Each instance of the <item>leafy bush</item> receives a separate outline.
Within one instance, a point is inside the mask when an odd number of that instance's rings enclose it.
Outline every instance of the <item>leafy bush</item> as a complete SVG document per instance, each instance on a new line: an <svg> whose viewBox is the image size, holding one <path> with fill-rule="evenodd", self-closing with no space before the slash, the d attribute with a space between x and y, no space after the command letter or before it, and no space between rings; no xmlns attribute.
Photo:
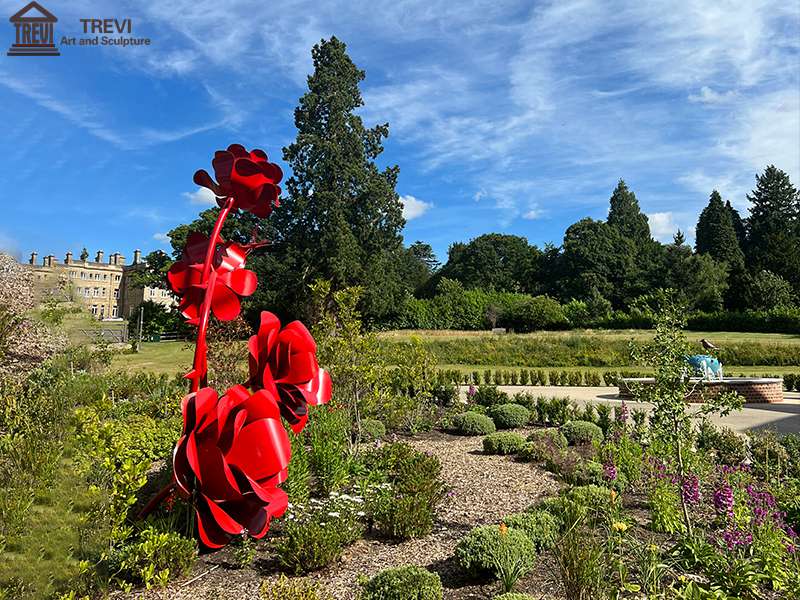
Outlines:
<svg viewBox="0 0 800 600"><path fill-rule="evenodd" d="M789 457L788 471L791 476L796 478L800 478L800 434L794 433L790 433L781 437L780 442L782 446L786 449Z"/></svg>
<svg viewBox="0 0 800 600"><path fill-rule="evenodd" d="M363 600L442 600L442 584L438 574L432 573L421 567L413 566L387 569L381 572L364 584L360 597Z"/></svg>
<svg viewBox="0 0 800 600"><path fill-rule="evenodd" d="M492 419L485 415L482 415L472 411L468 411L454 416L451 421L451 431L461 435L487 435L496 431L495 425Z"/></svg>
<svg viewBox="0 0 800 600"><path fill-rule="evenodd" d="M531 433L527 438L527 442L534 442L543 440L547 440L555 446L555 447L563 449L567 448L568 444L568 440L560 430L555 428L551 428L549 429L537 430Z"/></svg>
<svg viewBox="0 0 800 600"><path fill-rule="evenodd" d="M520 434L513 432L498 432L487 435L483 440L483 446L484 452L488 454L506 455L518 453L525 444L525 438Z"/></svg>
<svg viewBox="0 0 800 600"><path fill-rule="evenodd" d="M519 452L519 457L523 460L533 462L541 462L546 460L569 446L567 440L559 430L554 428L534 431L527 437L527 442Z"/></svg>
<svg viewBox="0 0 800 600"><path fill-rule="evenodd" d="M504 531L496 525L484 525L472 529L459 543L456 549L456 556L461 566L472 576L487 577L495 574L495 562L498 556L504 552L511 554L521 560L527 571L533 564L536 549L533 543L524 532L510 528Z"/></svg>
<svg viewBox="0 0 800 600"><path fill-rule="evenodd" d="M326 494L341 487L347 480L349 474L348 453L348 441L350 429L349 417L345 410L321 407L314 410L307 429L307 438L310 443L309 462L312 471L319 491Z"/></svg>
<svg viewBox="0 0 800 600"><path fill-rule="evenodd" d="M533 543L538 551L551 547L555 541L559 530L559 522L552 514L544 510L534 510L528 512L512 514L503 518L503 522L510 528L519 530L524 532Z"/></svg>
<svg viewBox="0 0 800 600"><path fill-rule="evenodd" d="M527 424L530 417L530 411L525 407L519 404L509 403L504 404L497 404L492 406L487 410L487 414L494 422L498 429L509 429L522 427Z"/></svg>
<svg viewBox="0 0 800 600"><path fill-rule="evenodd" d="M432 530L436 507L444 495L445 487L440 477L441 465L437 457L417 451L407 444L391 444L373 452L364 459L364 464L371 472L371 480L380 483L367 498L367 509L377 528L394 539L408 539L425 535Z"/></svg>
<svg viewBox="0 0 800 600"><path fill-rule="evenodd" d="M509 307L504 311L501 317L501 321L506 327L510 327L519 332L525 332L546 329L565 329L569 328L569 322L562 307L556 300L546 296L525 297L525 298Z"/></svg>
<svg viewBox="0 0 800 600"><path fill-rule="evenodd" d="M750 447L755 469L768 480L775 476L780 475L789 468L789 454L776 434L771 431L763 431L752 434L750 440Z"/></svg>
<svg viewBox="0 0 800 600"><path fill-rule="evenodd" d="M111 572L127 581L144 584L148 589L153 586L162 587L173 577L185 575L191 567L197 555L197 544L195 540L184 538L175 532L159 530L149 526L141 531L136 541L124 544L113 552L108 561Z"/></svg>
<svg viewBox="0 0 800 600"><path fill-rule="evenodd" d="M357 515L360 505L348 497L336 495L326 502L313 501L307 505L294 505L281 522L280 535L273 543L281 565L295 574L309 572L327 566L338 559L346 547L352 544L362 535L364 528Z"/></svg>
<svg viewBox="0 0 800 600"><path fill-rule="evenodd" d="M289 434L291 446L291 456L287 479L283 483L281 487L287 494L291 502L306 502L310 496L311 482L311 473L310 469L308 451L305 444L305 436L302 434L294 434L290 429Z"/></svg>
<svg viewBox="0 0 800 600"><path fill-rule="evenodd" d="M260 589L260 600L332 600L332 596L317 585L304 579L289 579L285 575L281 575L277 581L273 583L266 581L263 582Z"/></svg>
<svg viewBox="0 0 800 600"><path fill-rule="evenodd" d="M601 403L596 406L597 415L597 419L596 423L600 428L604 435L607 435L611 425L611 420L610 416L611 412L611 408L606 404Z"/></svg>
<svg viewBox="0 0 800 600"><path fill-rule="evenodd" d="M364 442L370 442L382 439L386 434L386 427L381 421L374 419L363 419L360 424L360 439Z"/></svg>
<svg viewBox="0 0 800 600"><path fill-rule="evenodd" d="M603 432L599 426L591 422L577 420L575 421L570 421L564 424L561 431L571 445L581 445L590 444L595 441L600 442L604 439Z"/></svg>
<svg viewBox="0 0 800 600"><path fill-rule="evenodd" d="M473 397L473 401L478 404L487 407L508 402L508 395L504 392L497 389L496 385L482 385L477 388L475 396ZM496 383L500 383L498 380Z"/></svg>
<svg viewBox="0 0 800 600"><path fill-rule="evenodd" d="M712 425L706 423L702 438L698 439L698 444L701 448L713 450L716 454L718 461L723 464L733 466L741 464L747 458L747 451L744 439L730 428L724 428L718 429Z"/></svg>

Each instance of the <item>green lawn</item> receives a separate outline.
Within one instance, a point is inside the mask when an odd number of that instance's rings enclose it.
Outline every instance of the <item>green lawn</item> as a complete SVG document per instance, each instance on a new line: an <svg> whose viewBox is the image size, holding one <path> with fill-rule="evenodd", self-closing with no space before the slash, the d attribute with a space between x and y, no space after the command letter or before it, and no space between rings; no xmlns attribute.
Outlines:
<svg viewBox="0 0 800 600"><path fill-rule="evenodd" d="M581 351L575 344L576 340L591 340L595 345L607 343L610 355L613 346L620 357L626 350L626 343L630 340L644 341L652 338L652 330L577 330L561 332L541 332L526 334L495 335L484 332L408 330L382 332L377 335L387 346L409 340L413 337L419 338L436 353L439 341L451 346L459 340L464 340L465 346L476 345L486 346L491 349L497 346L516 346L515 341L519 341L519 347L534 345L538 341L563 344L565 351ZM131 372L142 370L160 373L173 374L188 371L192 359L193 347L185 342L142 343L141 353L133 354L116 354L111 367ZM709 339L722 348L734 345L754 345L771 347L780 354L796 352L800 349L800 335L726 332L687 332L687 338L695 343L701 338ZM601 372L617 368L613 366L556 366L521 363L514 365L502 362L475 364L475 360L461 359L454 361L443 357L440 361L440 368L455 369L464 372L478 371L482 372L486 369L519 369L521 365L529 369L594 371ZM800 364L738 366L734 364L727 364L726 373L732 375L761 375L800 372ZM618 368L642 370L637 367L620 363Z"/></svg>

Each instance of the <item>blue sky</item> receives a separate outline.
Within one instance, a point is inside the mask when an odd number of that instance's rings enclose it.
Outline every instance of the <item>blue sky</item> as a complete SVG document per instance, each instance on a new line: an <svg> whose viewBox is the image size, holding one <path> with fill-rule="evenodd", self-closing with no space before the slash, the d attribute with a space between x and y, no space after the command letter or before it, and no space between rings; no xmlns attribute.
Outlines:
<svg viewBox="0 0 800 600"><path fill-rule="evenodd" d="M582 217L605 218L608 196L621 176L636 193L657 238L668 241L678 226L689 234L713 187L744 212L755 174L772 162L800 184L800 3L793 1L642 1L567 0L536 2L414 0L318 2L120 1L48 0L41 3L58 17L56 36L83 36L79 18L131 18L134 37L150 37L153 45L139 48L62 47L60 58L0 57L0 111L4 124L0 170L5 209L0 221L0 246L23 257L33 250L62 258L65 250L120 251L130 258L133 249L168 249L163 234L179 223L191 220L208 200L190 181L196 168L209 168L213 151L234 142L260 147L281 164L281 148L295 138L292 113L311 67L310 47L321 38L336 35L347 43L351 57L367 73L362 114L367 124L389 121L391 134L382 161L400 165L399 189L409 218L404 234L407 244L418 239L431 243L442 260L450 243L493 231L525 235L532 243L561 242L565 227ZM27 2L0 0L2 44L10 45L15 33L7 18Z"/></svg>

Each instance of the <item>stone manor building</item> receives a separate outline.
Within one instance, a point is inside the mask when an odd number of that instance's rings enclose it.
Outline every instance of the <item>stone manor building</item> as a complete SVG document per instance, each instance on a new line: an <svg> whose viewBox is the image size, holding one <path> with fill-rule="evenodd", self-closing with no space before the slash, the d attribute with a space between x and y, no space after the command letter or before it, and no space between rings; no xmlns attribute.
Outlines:
<svg viewBox="0 0 800 600"><path fill-rule="evenodd" d="M126 258L117 251L104 260L104 251L97 251L94 261L75 259L71 251L66 253L64 261L60 262L52 255L44 256L39 264L37 252L31 253L28 266L33 270L37 289L43 295L54 290L62 290L70 299L83 302L92 315L101 320L120 319L134 319L136 309L143 301L150 300L166 306L176 305L175 299L169 291L158 288L136 285L130 275L144 267L140 251L135 249L132 264L126 266Z"/></svg>

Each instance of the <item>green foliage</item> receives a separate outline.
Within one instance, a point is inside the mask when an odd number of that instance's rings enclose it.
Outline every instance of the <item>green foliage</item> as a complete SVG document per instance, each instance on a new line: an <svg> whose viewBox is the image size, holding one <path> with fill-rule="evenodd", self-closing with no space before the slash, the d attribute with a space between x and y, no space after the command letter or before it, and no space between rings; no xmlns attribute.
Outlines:
<svg viewBox="0 0 800 600"><path fill-rule="evenodd" d="M347 481L349 469L348 442L350 434L350 427L347 414L344 410L331 407L320 407L310 410L310 417L306 435L310 446L308 461L318 489L325 494L338 489Z"/></svg>
<svg viewBox="0 0 800 600"><path fill-rule="evenodd" d="M744 255L740 246L734 226L732 212L723 204L722 199L717 191L713 189L708 204L700 214L696 230L696 248L698 253L711 255L715 260L725 263L731 267L744 268Z"/></svg>
<svg viewBox="0 0 800 600"><path fill-rule="evenodd" d="M311 491L311 468L309 454L306 444L306 437L304 433L294 434L290 429L288 433L291 444L291 456L287 478L280 487L287 493L291 502L305 503L309 498ZM324 452L328 449L318 448L318 452ZM317 460L323 459L318 453Z"/></svg>
<svg viewBox="0 0 800 600"><path fill-rule="evenodd" d="M503 455L515 454L520 451L525 444L525 438L521 435L514 432L498 432L487 435L483 440L483 446L484 452L488 454Z"/></svg>
<svg viewBox="0 0 800 600"><path fill-rule="evenodd" d="M345 548L353 543L362 535L364 528L357 515L360 506L347 497L334 495L326 502L312 502L306 505L294 505L281 522L280 535L273 543L280 564L295 575L320 569L338 560Z"/></svg>
<svg viewBox="0 0 800 600"><path fill-rule="evenodd" d="M152 527L147 527L142 530L134 541L128 541L113 551L109 559L110 569L115 576L131 582L144 584L147 588L154 587L164 587L171 577L181 576L188 573L197 555L197 544L195 540L185 538L175 532L158 530Z"/></svg>
<svg viewBox="0 0 800 600"><path fill-rule="evenodd" d="M504 392L497 389L496 385L479 385L473 400L477 404L484 406L492 406L496 404L503 404L508 402L508 395Z"/></svg>
<svg viewBox="0 0 800 600"><path fill-rule="evenodd" d="M451 423L451 432L463 435L487 435L495 432L496 427L492 419L487 416L470 411L453 416Z"/></svg>
<svg viewBox="0 0 800 600"><path fill-rule="evenodd" d="M571 445L582 445L591 444L594 442L602 442L604 437L602 429L597 425L591 422L577 420L566 422L560 430Z"/></svg>
<svg viewBox="0 0 800 600"><path fill-rule="evenodd" d="M276 582L265 581L261 584L260 591L260 600L332 600L332 596L324 590L317 584L310 582L305 579L289 579L285 575L281 575Z"/></svg>
<svg viewBox="0 0 800 600"><path fill-rule="evenodd" d="M438 574L432 573L421 567L413 566L403 566L382 571L363 585L360 596L361 600L442 600L442 584Z"/></svg>
<svg viewBox="0 0 800 600"><path fill-rule="evenodd" d="M371 481L379 483L367 497L367 510L379 530L394 539L403 540L423 536L432 531L436 507L444 495L445 487L441 477L441 465L439 459L434 456L416 451L407 444L394 443L384 446L363 457L363 463L371 475Z"/></svg>
<svg viewBox="0 0 800 600"><path fill-rule="evenodd" d="M557 538L559 531L559 522L550 512L535 509L527 512L512 514L503 518L503 522L510 528L519 530L525 533L535 546L538 552L552 547Z"/></svg>
<svg viewBox="0 0 800 600"><path fill-rule="evenodd" d="M723 464L734 466L740 465L744 461L747 456L747 449L745 441L741 436L729 428L717 428L705 421L701 434L698 439L698 447L712 451L715 453L717 460Z"/></svg>
<svg viewBox="0 0 800 600"><path fill-rule="evenodd" d="M575 600L589 600L605 597L609 576L609 565L605 556L603 543L593 531L584 525L588 514L586 508L575 502L566 502L563 507L563 511L560 516L564 527L564 533L554 546L553 553L566 597Z"/></svg>
<svg viewBox="0 0 800 600"><path fill-rule="evenodd" d="M750 284L746 292L748 300L748 306L752 309L759 311L771 311L777 309L793 309L796 305L796 295L790 283L781 276L766 270L761 270L751 279Z"/></svg>
<svg viewBox="0 0 800 600"><path fill-rule="evenodd" d="M547 440L557 448L562 449L567 448L569 442L562 432L561 430L553 428L549 429L537 430L527 436L527 442L537 442Z"/></svg>
<svg viewBox="0 0 800 600"><path fill-rule="evenodd" d="M233 539L229 545L234 560L237 567L244 568L251 566L257 554L257 541L253 538L247 535L243 535Z"/></svg>
<svg viewBox="0 0 800 600"><path fill-rule="evenodd" d="M527 424L530 418L530 411L525 407L521 405L512 403L498 404L493 405L487 410L487 414L494 422L498 429L509 429L522 427Z"/></svg>
<svg viewBox="0 0 800 600"><path fill-rule="evenodd" d="M673 534L685 530L680 504L680 495L676 486L666 480L660 480L648 490L648 502L651 513L651 528L655 531Z"/></svg>
<svg viewBox="0 0 800 600"><path fill-rule="evenodd" d="M360 435L361 441L370 442L382 439L386 434L386 427L382 422L376 419L363 419L360 424Z"/></svg>
<svg viewBox="0 0 800 600"><path fill-rule="evenodd" d="M483 577L496 575L496 562L498 558L505 559L515 562L520 561L525 572L533 566L536 549L534 544L524 532L510 528L504 529L495 525L484 525L472 529L459 543L456 549L456 556L461 566L470 576Z"/></svg>

